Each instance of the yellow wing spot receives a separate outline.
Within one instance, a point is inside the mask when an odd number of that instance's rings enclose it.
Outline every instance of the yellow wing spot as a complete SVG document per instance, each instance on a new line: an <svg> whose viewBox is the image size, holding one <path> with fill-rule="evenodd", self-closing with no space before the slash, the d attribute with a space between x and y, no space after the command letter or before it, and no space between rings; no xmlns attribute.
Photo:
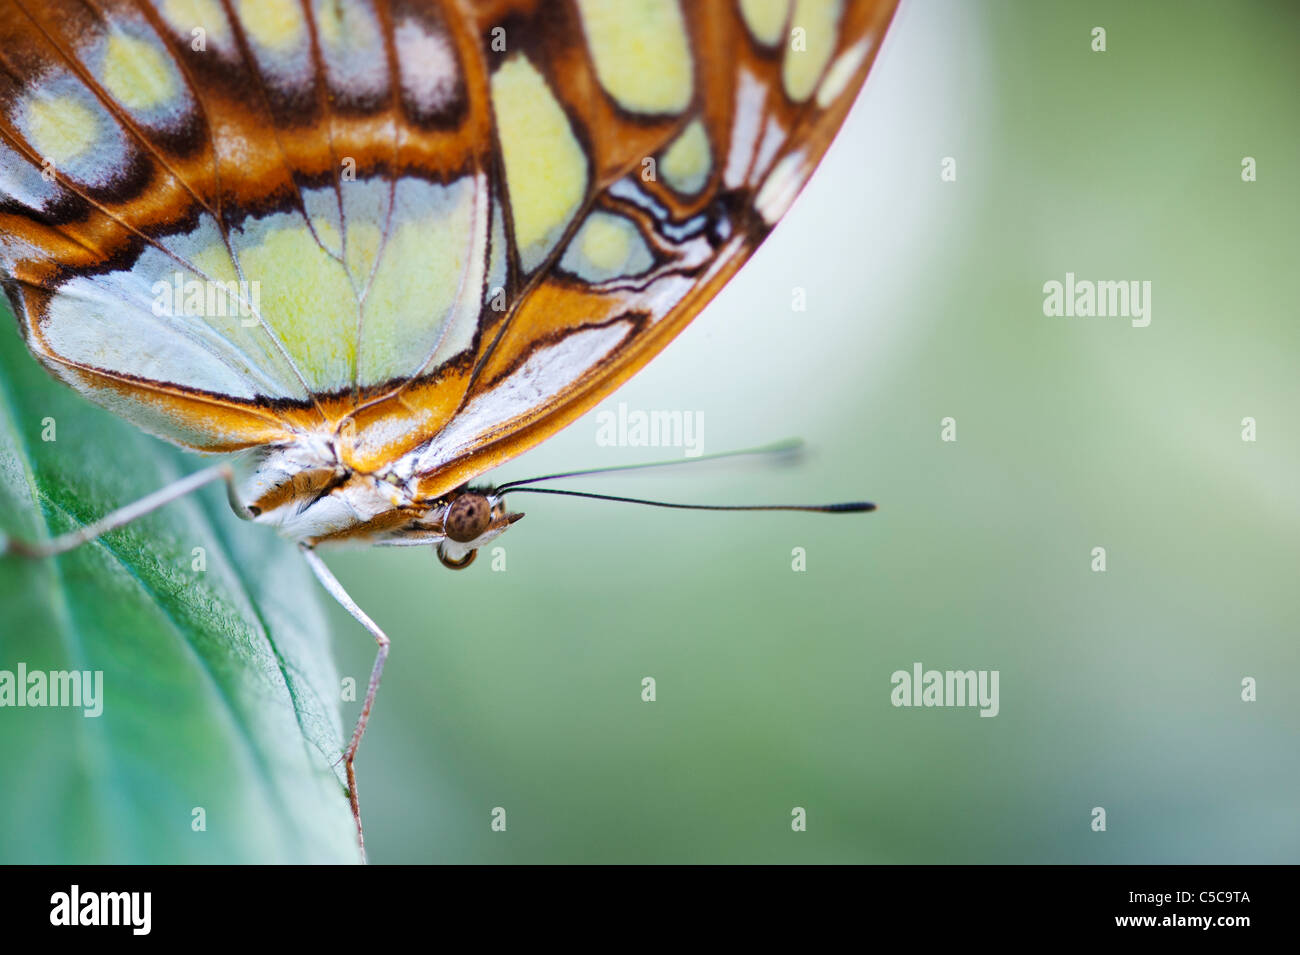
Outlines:
<svg viewBox="0 0 1300 955"><path fill-rule="evenodd" d="M335 48L340 47L345 34L345 28L344 19L354 8L331 2L316 3L313 10L317 31L323 41L328 45ZM355 19L355 15L348 18Z"/></svg>
<svg viewBox="0 0 1300 955"><path fill-rule="evenodd" d="M219 0L164 0L161 10L164 19L183 36L189 37L194 29L201 28L209 35L221 41L229 39L228 22Z"/></svg>
<svg viewBox="0 0 1300 955"><path fill-rule="evenodd" d="M99 123L95 114L89 107L69 96L47 97L37 95L28 100L26 111L25 132L29 141L42 158L51 160L57 165L74 158L92 147L98 138Z"/></svg>
<svg viewBox="0 0 1300 955"><path fill-rule="evenodd" d="M750 33L758 43L769 47L777 45L781 39L790 8L790 0L741 0L740 6L742 17Z"/></svg>
<svg viewBox="0 0 1300 955"><path fill-rule="evenodd" d="M841 0L797 0L791 23L792 36L783 61L783 85L788 96L795 102L804 102L810 97L834 50L842 5Z"/></svg>
<svg viewBox="0 0 1300 955"><path fill-rule="evenodd" d="M358 378L363 386L413 374L436 345L446 346L452 354L472 342L473 321L456 324L462 292L461 286L471 248L475 194L465 179L452 195L450 205L436 211L426 211L394 226L366 300Z"/></svg>
<svg viewBox="0 0 1300 955"><path fill-rule="evenodd" d="M340 248L340 235L337 227L333 221L322 218L312 224L321 245L327 248Z"/></svg>
<svg viewBox="0 0 1300 955"><path fill-rule="evenodd" d="M383 236L379 223L365 221L361 222L348 222L347 227L347 238L345 262L349 273L359 288L364 288L370 280L379 257Z"/></svg>
<svg viewBox="0 0 1300 955"><path fill-rule="evenodd" d="M601 211L594 211L586 218L560 263L560 267L589 282L598 283L621 277L640 275L654 266L653 255L634 223L625 217Z"/></svg>
<svg viewBox="0 0 1300 955"><path fill-rule="evenodd" d="M240 249L239 256L245 276L258 282L262 314L312 388L323 391L336 389L350 383L356 366L356 298L343 266L324 252L305 225L269 229L258 244Z"/></svg>
<svg viewBox="0 0 1300 955"><path fill-rule="evenodd" d="M586 155L573 133L567 115L551 93L543 77L524 56L517 55L508 60L491 78L491 92L503 157L516 242L524 270L531 270L545 258L574 214L586 193L588 178Z"/></svg>
<svg viewBox="0 0 1300 955"><path fill-rule="evenodd" d="M631 245L628 225L611 216L605 215L592 215L582 230L581 247L583 255L599 268L608 270L618 268L628 259Z"/></svg>
<svg viewBox="0 0 1300 955"><path fill-rule="evenodd" d="M218 242L208 246L192 256L190 261L199 272L208 279L221 282L238 281L239 276L229 251L225 244Z"/></svg>
<svg viewBox="0 0 1300 955"><path fill-rule="evenodd" d="M691 122L671 145L663 152L659 167L666 182L675 190L684 195L693 195L703 187L709 176L712 166L712 154L706 130L702 122L698 119Z"/></svg>
<svg viewBox="0 0 1300 955"><path fill-rule="evenodd" d="M167 58L155 44L120 33L114 33L108 40L101 70L101 81L110 94L128 109L145 110L165 104L177 95L175 75Z"/></svg>
<svg viewBox="0 0 1300 955"><path fill-rule="evenodd" d="M584 30L600 83L621 107L633 112L677 114L687 107L693 94L693 70L691 53L685 25L677 0L578 0Z"/></svg>
<svg viewBox="0 0 1300 955"><path fill-rule="evenodd" d="M305 41L305 25L301 8L295 0L241 0L239 7L240 23L252 38L263 46L273 50L285 50L299 45Z"/></svg>

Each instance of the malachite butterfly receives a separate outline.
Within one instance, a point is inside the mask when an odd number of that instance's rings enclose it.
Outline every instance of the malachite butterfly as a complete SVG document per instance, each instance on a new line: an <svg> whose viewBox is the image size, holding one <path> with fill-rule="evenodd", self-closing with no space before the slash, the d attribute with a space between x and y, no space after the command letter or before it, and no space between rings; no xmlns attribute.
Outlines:
<svg viewBox="0 0 1300 955"><path fill-rule="evenodd" d="M823 155L865 79L895 9L889 0L0 0L0 274L30 350L59 380L147 431L193 450L237 455L67 537L37 544L7 541L8 552L39 556L74 546L212 480L227 480L237 512L298 542L322 582L380 642L363 711L345 755L352 806L360 829L353 761L387 654L388 638L346 595L314 551L333 542L434 546L447 566L459 567L513 522L501 488L468 488L468 483L580 417L659 352L735 273L783 216Z"/></svg>

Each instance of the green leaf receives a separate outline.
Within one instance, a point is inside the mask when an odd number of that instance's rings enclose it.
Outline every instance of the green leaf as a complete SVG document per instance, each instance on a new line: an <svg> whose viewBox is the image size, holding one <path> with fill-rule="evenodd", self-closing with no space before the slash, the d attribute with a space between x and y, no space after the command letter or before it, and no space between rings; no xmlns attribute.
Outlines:
<svg viewBox="0 0 1300 955"><path fill-rule="evenodd" d="M53 560L0 557L0 671L101 671L103 714L89 717L84 708L0 706L0 863L250 862L356 862L355 833L338 764L342 737L339 683L313 578L293 545L234 517L218 484ZM210 462L172 447L95 407L49 376L23 346L7 308L0 313L0 530L17 537L44 538L85 524ZM207 829L196 831L196 809L202 809Z"/></svg>

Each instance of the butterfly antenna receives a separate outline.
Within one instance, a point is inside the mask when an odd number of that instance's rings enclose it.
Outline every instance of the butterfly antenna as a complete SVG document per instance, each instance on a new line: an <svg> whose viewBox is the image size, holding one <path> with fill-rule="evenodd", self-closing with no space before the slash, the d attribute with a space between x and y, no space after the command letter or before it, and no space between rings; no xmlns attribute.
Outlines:
<svg viewBox="0 0 1300 955"><path fill-rule="evenodd" d="M672 509L714 511L787 511L825 513L856 513L875 511L876 505L870 502L848 502L820 505L717 505L677 503L560 489L525 487L515 487L514 491L518 493L528 492L576 497L635 504Z"/></svg>
<svg viewBox="0 0 1300 955"><path fill-rule="evenodd" d="M494 489L499 493L526 485L565 478L662 467L745 456L770 455L774 457L795 455L803 449L804 443L800 438L791 438L766 445L687 458L681 458L652 462L578 470L547 475L507 482Z"/></svg>

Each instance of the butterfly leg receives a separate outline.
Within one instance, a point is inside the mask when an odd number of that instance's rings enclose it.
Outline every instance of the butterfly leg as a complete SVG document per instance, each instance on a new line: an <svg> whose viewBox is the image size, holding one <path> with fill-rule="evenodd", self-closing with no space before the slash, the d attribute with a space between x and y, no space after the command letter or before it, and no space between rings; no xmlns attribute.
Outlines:
<svg viewBox="0 0 1300 955"><path fill-rule="evenodd" d="M365 729L380 682L390 645L390 639L354 601L311 546L305 543L300 545L304 557L324 589L375 638L378 650L370 675L366 696L350 741L344 754L345 767L350 803L356 825L362 858L365 862L365 848L354 767L355 756Z"/></svg>
<svg viewBox="0 0 1300 955"><path fill-rule="evenodd" d="M227 484L232 505L241 516L249 516L236 501L233 468L227 463L201 470L180 479L83 527L43 541L27 541L0 534L0 556L11 555L37 559L59 555L82 545L109 531L122 527L202 487L223 479Z"/></svg>

